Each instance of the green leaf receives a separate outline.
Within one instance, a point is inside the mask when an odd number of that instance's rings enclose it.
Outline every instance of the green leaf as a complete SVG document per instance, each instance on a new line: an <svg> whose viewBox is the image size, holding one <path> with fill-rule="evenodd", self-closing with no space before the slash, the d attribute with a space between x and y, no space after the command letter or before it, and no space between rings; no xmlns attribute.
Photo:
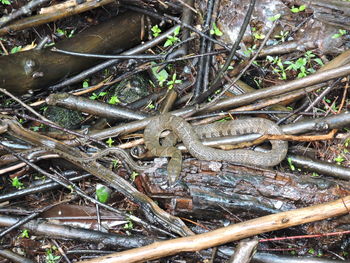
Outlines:
<svg viewBox="0 0 350 263"><path fill-rule="evenodd" d="M94 100L100 97L102 97L108 94L106 93L108 92L100 92L99 94L93 93L92 96L88 97L92 100Z"/></svg>
<svg viewBox="0 0 350 263"><path fill-rule="evenodd" d="M166 47L173 45L174 43L180 40L177 36L179 34L180 30L180 26L178 26L174 31L173 35L172 36L168 36L167 39L167 40L163 46Z"/></svg>
<svg viewBox="0 0 350 263"><path fill-rule="evenodd" d="M51 248L49 249L47 249L46 252L46 263L55 263L59 261L61 257L59 256L55 256L53 253Z"/></svg>
<svg viewBox="0 0 350 263"><path fill-rule="evenodd" d="M311 247L308 251L309 254L315 254L315 250L312 248Z"/></svg>
<svg viewBox="0 0 350 263"><path fill-rule="evenodd" d="M272 56L268 55L267 54L266 59L270 62L274 61L274 58Z"/></svg>
<svg viewBox="0 0 350 263"><path fill-rule="evenodd" d="M167 82L168 88L169 90L173 88L175 84L183 83L182 82L182 80L177 80L176 78L177 76L175 72L172 76L172 80L171 80Z"/></svg>
<svg viewBox="0 0 350 263"><path fill-rule="evenodd" d="M12 48L10 52L12 54L19 52L21 50L22 46L17 46L13 48Z"/></svg>
<svg viewBox="0 0 350 263"><path fill-rule="evenodd" d="M299 68L300 68L306 65L307 64L307 60L304 58L300 58L295 62L296 64L296 66L297 64Z"/></svg>
<svg viewBox="0 0 350 263"><path fill-rule="evenodd" d="M21 182L20 181L17 176L13 178L12 181L12 186L18 189L23 189L24 184Z"/></svg>
<svg viewBox="0 0 350 263"><path fill-rule="evenodd" d="M287 160L291 170L294 171L295 171L295 167L292 162L291 158L287 158Z"/></svg>
<svg viewBox="0 0 350 263"><path fill-rule="evenodd" d="M343 156L339 155L333 160L335 161L339 164L341 164L345 159Z"/></svg>
<svg viewBox="0 0 350 263"><path fill-rule="evenodd" d="M12 3L8 0L1 0L1 3L5 5L9 5Z"/></svg>
<svg viewBox="0 0 350 263"><path fill-rule="evenodd" d="M169 74L168 73L165 69L163 69L158 72L159 66L155 67L152 67L152 72L156 79L157 79L160 86L163 86L164 82L168 79ZM150 63L153 64L157 64L154 62Z"/></svg>
<svg viewBox="0 0 350 263"><path fill-rule="evenodd" d="M88 80L84 80L83 84L83 88L88 88L89 87L89 83Z"/></svg>
<svg viewBox="0 0 350 263"><path fill-rule="evenodd" d="M291 9L290 8L291 12L296 13L304 11L306 9L306 5L301 5L301 7L300 5L298 9L298 7L294 7L294 5Z"/></svg>
<svg viewBox="0 0 350 263"><path fill-rule="evenodd" d="M113 168L117 168L119 165L119 160L113 160L112 162Z"/></svg>
<svg viewBox="0 0 350 263"><path fill-rule="evenodd" d="M350 145L350 138L347 138L344 142L344 146L347 147Z"/></svg>
<svg viewBox="0 0 350 263"><path fill-rule="evenodd" d="M321 66L325 65L324 64L323 61L319 58L315 58L314 61Z"/></svg>
<svg viewBox="0 0 350 263"><path fill-rule="evenodd" d="M269 21L273 22L277 20L281 17L281 14L277 14L273 16L268 18Z"/></svg>
<svg viewBox="0 0 350 263"><path fill-rule="evenodd" d="M265 37L265 35L260 33L254 33L253 35L255 39L260 40L264 39Z"/></svg>
<svg viewBox="0 0 350 263"><path fill-rule="evenodd" d="M106 203L110 197L110 192L108 188L109 187L107 187L103 185L98 185L98 186L96 190L96 194L98 201L100 201L102 203Z"/></svg>
<svg viewBox="0 0 350 263"><path fill-rule="evenodd" d="M347 32L347 31L343 29L339 29L338 32L340 32L333 35L332 36L333 39L338 38L346 34Z"/></svg>
<svg viewBox="0 0 350 263"><path fill-rule="evenodd" d="M290 9L292 13L298 13L299 12L299 8L295 7L293 7Z"/></svg>
<svg viewBox="0 0 350 263"><path fill-rule="evenodd" d="M66 35L66 31L62 29L58 28L56 30L56 35L61 37L62 36Z"/></svg>
<svg viewBox="0 0 350 263"><path fill-rule="evenodd" d="M304 11L306 9L306 5L301 5L299 8L299 12Z"/></svg>
<svg viewBox="0 0 350 263"><path fill-rule="evenodd" d="M339 29L339 33L342 35L344 35L348 32L347 31L343 29Z"/></svg>
<svg viewBox="0 0 350 263"><path fill-rule="evenodd" d="M180 33L180 31L181 27L179 26L175 28L173 35L176 36Z"/></svg>
<svg viewBox="0 0 350 263"><path fill-rule="evenodd" d="M300 74L299 72L297 78L302 78L308 75L304 72L300 72Z"/></svg>
<svg viewBox="0 0 350 263"><path fill-rule="evenodd" d="M135 180L138 175L139 177L139 174L138 173L133 171L131 175L131 178L133 182Z"/></svg>
<svg viewBox="0 0 350 263"><path fill-rule="evenodd" d="M110 104L114 104L113 105L117 103L120 103L121 102L117 96L112 96L109 101L108 103Z"/></svg>
<svg viewBox="0 0 350 263"><path fill-rule="evenodd" d="M128 223L124 225L124 229L131 229L129 230L133 229L133 225L132 221L128 221Z"/></svg>
<svg viewBox="0 0 350 263"><path fill-rule="evenodd" d="M66 36L69 38L73 37L75 30L73 30L75 29L71 30L69 34Z"/></svg>
<svg viewBox="0 0 350 263"><path fill-rule="evenodd" d="M313 51L308 51L305 53L305 57L310 58L312 58L316 56L316 55L311 52Z"/></svg>
<svg viewBox="0 0 350 263"><path fill-rule="evenodd" d="M153 37L155 37L160 36L158 35L162 32L161 29L157 26L159 25L156 25L151 28L151 29Z"/></svg>
<svg viewBox="0 0 350 263"><path fill-rule="evenodd" d="M106 142L110 148L111 146L112 148L112 144L114 143L114 141L110 136Z"/></svg>
<svg viewBox="0 0 350 263"><path fill-rule="evenodd" d="M217 36L222 36L223 34L217 26L215 22L212 24L212 29L210 30L210 34L213 35L213 34Z"/></svg>
<svg viewBox="0 0 350 263"><path fill-rule="evenodd" d="M27 229L25 229L21 231L22 233L20 235L21 238L29 238L29 230Z"/></svg>
<svg viewBox="0 0 350 263"><path fill-rule="evenodd" d="M150 109L154 109L155 107L152 103L151 101L146 107Z"/></svg>
<svg viewBox="0 0 350 263"><path fill-rule="evenodd" d="M173 45L173 41L171 39L167 39L164 45L164 47L167 47Z"/></svg>
<svg viewBox="0 0 350 263"><path fill-rule="evenodd" d="M98 98L98 95L95 93L93 93L89 98L89 99L94 100Z"/></svg>

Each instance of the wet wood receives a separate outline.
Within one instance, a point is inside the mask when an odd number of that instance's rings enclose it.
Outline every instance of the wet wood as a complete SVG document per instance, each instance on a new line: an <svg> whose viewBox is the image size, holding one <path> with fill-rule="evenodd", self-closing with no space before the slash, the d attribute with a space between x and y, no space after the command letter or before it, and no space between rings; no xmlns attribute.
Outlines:
<svg viewBox="0 0 350 263"><path fill-rule="evenodd" d="M22 94L27 92L32 89L38 89L57 82L72 74L79 72L92 66L101 61L96 59L70 56L50 51L48 48L43 50L33 50L22 52L0 57L0 86L15 94ZM143 15L132 12L128 12L98 26L89 28L72 39L67 39L58 43L56 47L62 49L76 52L97 53L105 54L114 52L119 53L124 50L132 47L141 41L140 37L142 28L142 19Z"/></svg>
<svg viewBox="0 0 350 263"><path fill-rule="evenodd" d="M92 263L96 262L103 263L143 262L150 260L183 252L197 251L211 247L217 246L229 242L242 239L248 237L267 232L312 222L349 213L350 204L350 196L346 196L335 201L317 205L274 214L242 222L194 236L187 237L154 243L150 245L90 260L81 262Z"/></svg>
<svg viewBox="0 0 350 263"><path fill-rule="evenodd" d="M28 17L14 22L0 28L0 36L13 32L40 25L54 21L60 19L87 11L101 6L109 4L113 2L113 0L96 0L92 1L87 1L82 3L75 6L69 7L66 9L59 9L54 12L46 13Z"/></svg>
<svg viewBox="0 0 350 263"><path fill-rule="evenodd" d="M207 218L217 218L222 219L224 215L231 220L238 220L231 215L239 215L243 219L292 210L302 207L325 203L350 195L350 183L346 181L336 181L330 177L314 178L301 174L297 175L270 170L252 168L218 162L212 162L200 161L191 159L184 162L179 184L172 188L166 186L166 163L154 173L143 175L138 186L143 188L152 199L156 200L174 214L185 217Z"/></svg>

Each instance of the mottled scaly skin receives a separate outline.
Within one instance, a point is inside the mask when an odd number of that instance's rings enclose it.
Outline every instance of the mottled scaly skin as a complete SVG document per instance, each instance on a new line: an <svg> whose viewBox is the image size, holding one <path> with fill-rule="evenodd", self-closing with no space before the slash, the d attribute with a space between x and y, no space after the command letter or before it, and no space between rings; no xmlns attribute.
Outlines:
<svg viewBox="0 0 350 263"><path fill-rule="evenodd" d="M234 120L223 122L218 122L210 124L193 127L182 118L168 114L164 114L148 125L145 130L144 135L145 144L151 153L157 156L167 157L171 157L168 167L168 174L170 183L174 183L181 171L182 157L181 151L173 146L161 146L159 140L162 131L167 130L173 131L177 137L181 140L191 154L195 157L201 160L214 161L223 161L267 167L273 166L278 164L285 158L288 148L288 143L280 140L270 140L272 146L271 150L267 152L257 152L252 150L242 149L231 150L227 151L213 148L203 145L200 140L204 138L252 133L267 134L283 134L282 130L273 122L269 120L261 118L253 118L238 120Z"/></svg>

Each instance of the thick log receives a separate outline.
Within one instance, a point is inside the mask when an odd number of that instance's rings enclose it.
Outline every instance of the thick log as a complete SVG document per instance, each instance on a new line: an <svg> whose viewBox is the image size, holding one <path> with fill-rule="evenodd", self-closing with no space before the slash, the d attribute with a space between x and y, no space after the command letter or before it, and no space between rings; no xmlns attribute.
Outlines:
<svg viewBox="0 0 350 263"><path fill-rule="evenodd" d="M30 90L42 88L46 86L57 82L72 74L77 73L94 65L102 61L91 58L77 57L53 52L47 49L41 50L33 50L22 52L0 57L0 86L15 94L24 94ZM142 19L143 15L132 12L127 12L107 22L88 29L71 39L67 39L58 43L56 47L60 49L77 52L94 53L106 54L107 53L119 53L126 49L133 47L141 41Z"/></svg>
<svg viewBox="0 0 350 263"><path fill-rule="evenodd" d="M337 182L330 177L314 178L301 172L297 175L271 170L252 168L218 162L211 162L192 160L184 161L179 183L174 187L167 187L166 164L159 168L153 173L142 175L139 184L149 196L161 203L174 214L185 217L195 217L205 219L226 217L234 221L238 218L232 218L233 213L243 219L248 219L268 214L282 212L332 201L350 195L350 184L347 180Z"/></svg>

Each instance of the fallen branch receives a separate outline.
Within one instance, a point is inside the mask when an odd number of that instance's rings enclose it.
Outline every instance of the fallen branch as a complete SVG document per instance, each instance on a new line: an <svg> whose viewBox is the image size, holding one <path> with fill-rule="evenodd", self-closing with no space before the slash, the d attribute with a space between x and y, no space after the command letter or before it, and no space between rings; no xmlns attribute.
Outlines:
<svg viewBox="0 0 350 263"><path fill-rule="evenodd" d="M345 197L332 202L294 210L275 214L262 217L243 222L198 235L170 240L161 242L157 242L150 245L122 252L109 255L86 261L79 261L86 263L123 263L142 262L176 254L182 252L193 252L249 237L259 234L286 228L302 224L308 223L333 217L348 213L350 208L350 196Z"/></svg>
<svg viewBox="0 0 350 263"><path fill-rule="evenodd" d="M63 10L58 8L57 12L41 14L22 19L3 27L0 30L0 36L4 35L10 32L13 32L40 25L70 16L77 14L99 7L113 2L113 0L103 0L99 1L89 1Z"/></svg>
<svg viewBox="0 0 350 263"><path fill-rule="evenodd" d="M302 135L300 136L284 134L279 135L271 134L266 134L255 140L250 142L244 142L234 145L223 145L218 148L220 148L226 150L238 149L260 144L268 140L281 140L292 141L305 142L318 141L329 140L333 139L337 131L337 129L333 129L333 130L326 134L318 135Z"/></svg>

